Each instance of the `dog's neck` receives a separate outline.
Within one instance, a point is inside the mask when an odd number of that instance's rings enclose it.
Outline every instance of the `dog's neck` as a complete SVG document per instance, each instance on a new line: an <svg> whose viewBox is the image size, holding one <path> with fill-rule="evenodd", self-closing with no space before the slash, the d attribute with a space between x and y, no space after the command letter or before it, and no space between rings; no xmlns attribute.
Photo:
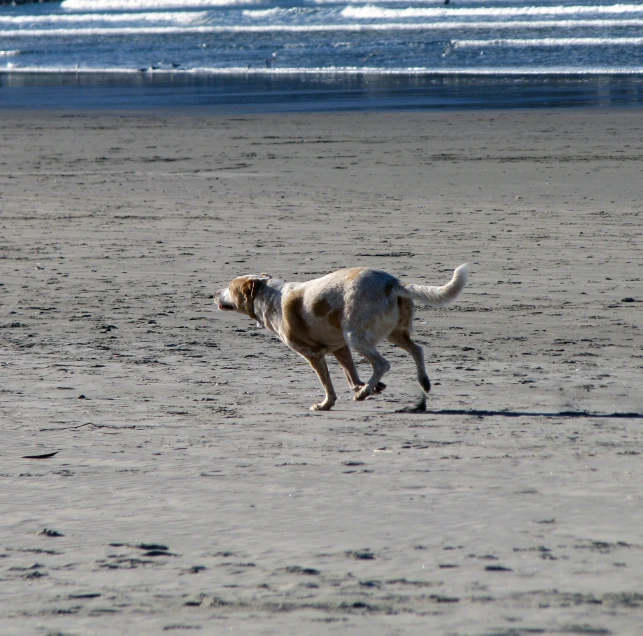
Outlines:
<svg viewBox="0 0 643 636"><path fill-rule="evenodd" d="M276 331L271 321L271 317L274 319L281 316L281 303L282 289L285 281L275 279L271 279L260 291L254 298L252 309L255 315L251 317L256 320L269 330L274 332Z"/></svg>

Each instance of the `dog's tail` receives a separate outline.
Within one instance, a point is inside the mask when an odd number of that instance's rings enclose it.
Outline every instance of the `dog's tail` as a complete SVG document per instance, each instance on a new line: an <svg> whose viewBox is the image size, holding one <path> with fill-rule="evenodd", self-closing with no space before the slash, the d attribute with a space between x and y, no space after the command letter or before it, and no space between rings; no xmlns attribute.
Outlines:
<svg viewBox="0 0 643 636"><path fill-rule="evenodd" d="M404 287L413 299L433 307L442 307L448 305L457 298L465 286L468 278L468 264L462 264L456 269L450 282L442 286L426 286L410 284Z"/></svg>

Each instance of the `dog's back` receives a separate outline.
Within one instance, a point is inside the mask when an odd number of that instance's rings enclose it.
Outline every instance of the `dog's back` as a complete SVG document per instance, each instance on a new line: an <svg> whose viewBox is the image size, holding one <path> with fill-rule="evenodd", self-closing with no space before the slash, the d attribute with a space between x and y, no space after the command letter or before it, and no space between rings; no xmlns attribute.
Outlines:
<svg viewBox="0 0 643 636"><path fill-rule="evenodd" d="M400 295L408 296L403 286L397 278L387 272L373 268L360 267L338 270L320 278L303 283L294 284L288 295L293 294L302 296L302 306L307 320L314 324L328 322L337 329L344 329L347 325L356 322L361 326L367 324L376 317L389 314L394 311Z"/></svg>

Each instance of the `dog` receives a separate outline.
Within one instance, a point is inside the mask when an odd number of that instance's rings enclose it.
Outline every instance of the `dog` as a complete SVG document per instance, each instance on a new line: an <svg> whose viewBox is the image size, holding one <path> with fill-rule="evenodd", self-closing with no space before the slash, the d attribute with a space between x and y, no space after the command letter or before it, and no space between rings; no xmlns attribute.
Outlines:
<svg viewBox="0 0 643 636"><path fill-rule="evenodd" d="M342 269L308 282L284 282L265 274L240 276L231 281L228 287L214 292L214 302L221 311L235 311L246 315L276 334L286 345L306 359L318 376L325 393L323 401L312 405L310 410L323 411L331 409L337 400L325 358L326 354L333 354L341 366L351 389L356 392L354 399L360 401L387 388L381 380L391 365L377 350L376 345L384 338L408 352L416 363L418 383L427 394L431 386L425 367L422 348L411 340L414 300L436 307L446 306L457 298L467 282L469 267L465 263L456 269L450 282L442 286L405 285L392 275L382 270L363 267ZM372 364L373 372L367 383L361 381L351 353L351 347Z"/></svg>

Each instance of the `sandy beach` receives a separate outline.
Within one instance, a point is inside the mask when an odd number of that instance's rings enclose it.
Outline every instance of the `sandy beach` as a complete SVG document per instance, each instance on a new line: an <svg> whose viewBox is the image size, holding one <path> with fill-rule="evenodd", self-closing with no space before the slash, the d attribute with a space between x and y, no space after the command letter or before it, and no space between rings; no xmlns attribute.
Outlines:
<svg viewBox="0 0 643 636"><path fill-rule="evenodd" d="M643 278L643 109L207 116L5 112L0 122L0 420L0 632L4 635L75 635L184 633L513 636L528 634L640 634L643 623L643 399L641 394ZM433 388L424 413L399 413L419 400L414 365L407 354L384 343L380 349L392 364L385 394L357 404L334 360L329 363L339 401L329 414L307 410L323 393L307 363L246 317L214 310L211 294L239 274L264 272L288 280L308 280L344 266L369 265L389 271L408 283L444 284L462 262L470 262L471 278L459 302L445 309L416 308L415 336L424 349Z"/></svg>

